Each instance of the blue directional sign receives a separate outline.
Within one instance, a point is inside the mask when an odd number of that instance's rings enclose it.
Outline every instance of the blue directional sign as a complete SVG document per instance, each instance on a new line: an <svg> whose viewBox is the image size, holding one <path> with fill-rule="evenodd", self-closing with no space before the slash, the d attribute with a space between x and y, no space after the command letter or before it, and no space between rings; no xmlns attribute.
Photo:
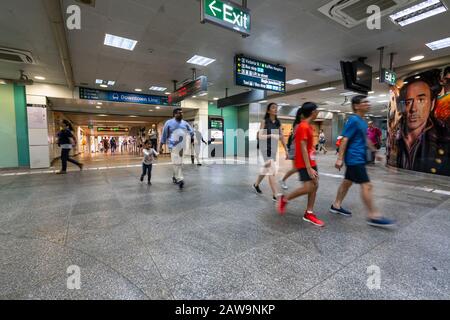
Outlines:
<svg viewBox="0 0 450 320"><path fill-rule="evenodd" d="M108 91L97 89L86 88L80 87L79 92L80 99L93 100L128 103L142 104L153 105L175 105L173 104L169 104L167 96L161 96L138 94L112 91Z"/></svg>

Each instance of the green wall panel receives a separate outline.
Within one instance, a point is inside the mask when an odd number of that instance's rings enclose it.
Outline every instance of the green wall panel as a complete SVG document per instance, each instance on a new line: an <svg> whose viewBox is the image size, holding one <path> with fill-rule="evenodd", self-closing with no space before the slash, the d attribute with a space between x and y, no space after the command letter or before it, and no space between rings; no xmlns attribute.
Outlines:
<svg viewBox="0 0 450 320"><path fill-rule="evenodd" d="M0 145L2 149L0 153L0 168L9 168L18 167L18 152L17 147L16 124L15 110L14 93L14 85L0 85Z"/></svg>
<svg viewBox="0 0 450 320"><path fill-rule="evenodd" d="M29 167L30 163L29 145L28 124L27 116L26 95L26 91L24 86L15 85L14 88L15 113L16 125L17 147L18 151L18 165L22 167Z"/></svg>

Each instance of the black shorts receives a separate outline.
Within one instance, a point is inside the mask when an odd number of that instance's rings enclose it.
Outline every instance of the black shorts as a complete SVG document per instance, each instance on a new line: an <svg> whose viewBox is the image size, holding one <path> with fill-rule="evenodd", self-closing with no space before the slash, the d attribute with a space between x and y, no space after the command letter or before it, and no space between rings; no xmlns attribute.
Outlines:
<svg viewBox="0 0 450 320"><path fill-rule="evenodd" d="M360 184L369 183L370 181L365 165L355 165L353 166L347 166L345 177L345 179L357 184Z"/></svg>
<svg viewBox="0 0 450 320"><path fill-rule="evenodd" d="M306 168L302 168L304 169L298 169L299 174L300 178L300 181L305 182L312 181L311 177L310 177ZM317 167L313 167L314 170L317 171L318 171L318 169Z"/></svg>

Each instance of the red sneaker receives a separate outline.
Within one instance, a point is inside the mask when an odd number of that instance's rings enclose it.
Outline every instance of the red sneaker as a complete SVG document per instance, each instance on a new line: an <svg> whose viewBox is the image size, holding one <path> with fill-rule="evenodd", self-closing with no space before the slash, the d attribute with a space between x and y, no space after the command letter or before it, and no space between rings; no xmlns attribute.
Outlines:
<svg viewBox="0 0 450 320"><path fill-rule="evenodd" d="M315 225L320 227L324 227L325 225L325 223L324 222L317 218L315 214L306 212L303 219L304 221L309 222Z"/></svg>
<svg viewBox="0 0 450 320"><path fill-rule="evenodd" d="M278 212L280 215L284 215L286 211L286 207L288 202L285 197L286 196L282 195L279 200L278 205Z"/></svg>

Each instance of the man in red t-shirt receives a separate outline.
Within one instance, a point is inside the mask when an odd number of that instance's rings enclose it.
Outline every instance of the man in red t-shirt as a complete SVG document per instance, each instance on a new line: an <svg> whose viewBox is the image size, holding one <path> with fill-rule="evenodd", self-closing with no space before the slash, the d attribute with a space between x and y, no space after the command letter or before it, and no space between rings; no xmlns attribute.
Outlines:
<svg viewBox="0 0 450 320"><path fill-rule="evenodd" d="M308 194L308 205L303 219L308 222L320 227L324 227L324 222L318 219L314 213L314 207L318 186L319 178L316 160L316 151L314 141L313 129L311 124L317 117L319 113L317 105L311 102L306 102L301 108L303 121L298 125L295 136L296 151L295 160L295 165L299 172L300 180L304 183L303 186L297 189L290 194L281 197L278 204L278 210L281 215L285 214L287 203L292 200L303 195Z"/></svg>

